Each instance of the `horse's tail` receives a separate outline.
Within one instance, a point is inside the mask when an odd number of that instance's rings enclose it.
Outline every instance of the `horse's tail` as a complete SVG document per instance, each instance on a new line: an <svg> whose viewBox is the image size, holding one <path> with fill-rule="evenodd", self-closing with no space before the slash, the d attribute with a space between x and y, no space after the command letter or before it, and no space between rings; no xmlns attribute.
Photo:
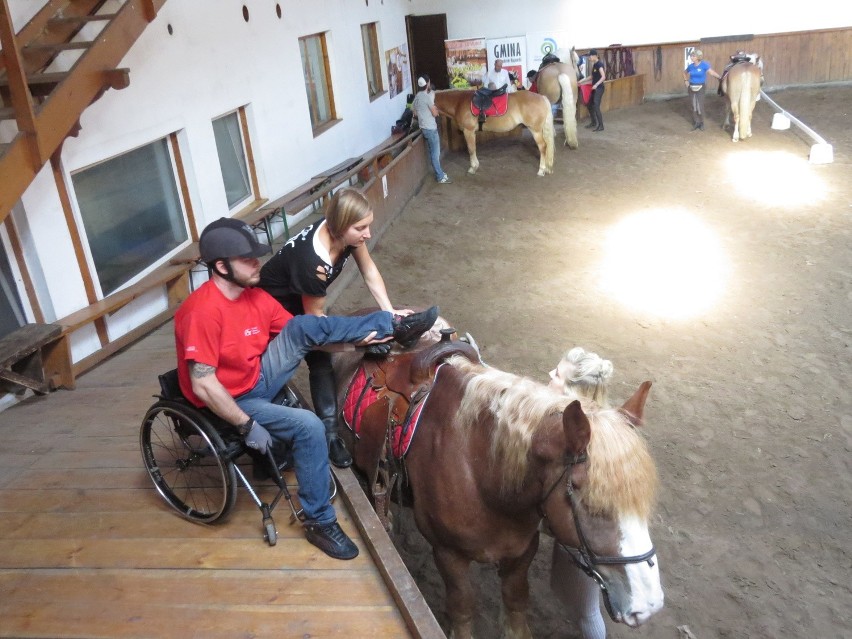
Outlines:
<svg viewBox="0 0 852 639"><path fill-rule="evenodd" d="M740 139L744 139L751 136L751 117L756 95L759 90L759 85L754 88L755 76L750 69L746 69L740 76L740 92L738 98L739 111L738 118L738 126Z"/></svg>
<svg viewBox="0 0 852 639"><path fill-rule="evenodd" d="M576 84L572 85L572 81L569 75L561 72L558 77L561 94L561 100L563 115L563 127L565 138L565 144L571 149L576 149L578 145L576 122Z"/></svg>
<svg viewBox="0 0 852 639"><path fill-rule="evenodd" d="M547 113L542 131L545 145L545 164L548 170L552 171L554 160L554 148L555 144L554 137L554 123L552 110L549 101L547 101Z"/></svg>

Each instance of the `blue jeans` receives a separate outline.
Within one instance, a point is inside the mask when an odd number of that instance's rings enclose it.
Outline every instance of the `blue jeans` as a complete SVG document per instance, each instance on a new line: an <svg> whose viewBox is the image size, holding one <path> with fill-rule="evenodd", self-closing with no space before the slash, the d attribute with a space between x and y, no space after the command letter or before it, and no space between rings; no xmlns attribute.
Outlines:
<svg viewBox="0 0 852 639"><path fill-rule="evenodd" d="M436 180L440 181L445 174L440 164L440 141L437 129L421 129L427 144L427 148Z"/></svg>
<svg viewBox="0 0 852 639"><path fill-rule="evenodd" d="M324 427L320 419L309 410L286 407L271 403L272 399L294 374L305 355L312 347L326 344L359 341L375 330L379 339L393 335L392 315L385 310L358 317L321 317L310 315L299 315L290 320L278 336L272 340L261 358L261 374L255 387L234 400L243 411L267 429L274 440L292 445L300 500L306 520L323 524L335 521L336 515L330 503L330 472L328 462L328 451Z"/></svg>

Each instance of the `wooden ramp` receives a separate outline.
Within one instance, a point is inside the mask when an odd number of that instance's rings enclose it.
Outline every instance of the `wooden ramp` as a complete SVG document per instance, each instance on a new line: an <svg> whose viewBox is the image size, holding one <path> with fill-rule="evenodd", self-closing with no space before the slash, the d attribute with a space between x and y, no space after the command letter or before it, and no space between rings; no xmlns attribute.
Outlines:
<svg viewBox="0 0 852 639"><path fill-rule="evenodd" d="M156 375L174 365L171 322L79 379L77 389L32 398L0 414L0 637L200 637L444 637L372 511L349 469L337 475L345 490L335 504L342 527L357 543L362 553L354 561L334 561L305 541L300 525L288 525L289 510L283 501L273 513L280 537L273 548L263 541L260 512L241 487L233 515L222 525L208 526L191 523L174 514L154 489L142 463L138 442L138 428L157 388ZM259 484L267 496L274 494L273 484Z"/></svg>

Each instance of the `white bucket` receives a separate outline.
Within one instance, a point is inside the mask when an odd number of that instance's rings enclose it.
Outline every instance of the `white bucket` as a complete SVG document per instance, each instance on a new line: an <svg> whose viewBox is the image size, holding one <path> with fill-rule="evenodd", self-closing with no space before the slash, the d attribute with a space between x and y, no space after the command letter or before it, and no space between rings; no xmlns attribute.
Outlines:
<svg viewBox="0 0 852 639"><path fill-rule="evenodd" d="M811 148L809 158L809 162L813 164L825 164L833 162L833 147L829 144L826 143L822 144L814 144Z"/></svg>
<svg viewBox="0 0 852 639"><path fill-rule="evenodd" d="M791 124L790 119L782 113L775 113L773 117L771 128L774 130L788 130Z"/></svg>

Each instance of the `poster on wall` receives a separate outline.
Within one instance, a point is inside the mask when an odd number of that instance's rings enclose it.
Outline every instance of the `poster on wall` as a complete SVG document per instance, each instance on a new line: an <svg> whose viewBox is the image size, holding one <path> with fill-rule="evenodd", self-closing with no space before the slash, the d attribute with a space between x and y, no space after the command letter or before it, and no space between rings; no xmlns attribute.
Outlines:
<svg viewBox="0 0 852 639"><path fill-rule="evenodd" d="M469 88L481 86L482 77L486 69L486 38L469 38L465 39L445 40L445 46L448 74L451 88Z"/></svg>
<svg viewBox="0 0 852 639"><path fill-rule="evenodd" d="M407 44L403 44L385 51L389 92L391 99L404 92L410 92L412 86L411 82L409 65L408 61Z"/></svg>
<svg viewBox="0 0 852 639"><path fill-rule="evenodd" d="M554 54L567 61L571 49L575 44L569 40L568 33L564 31L556 32L539 32L527 34L526 36L527 68L537 70L541 63L542 59L546 54L550 53Z"/></svg>
<svg viewBox="0 0 852 639"><path fill-rule="evenodd" d="M503 60L503 67L521 83L525 80L527 67L526 40L525 35L504 38L486 40L487 68L492 70L495 60L499 59Z"/></svg>
<svg viewBox="0 0 852 639"><path fill-rule="evenodd" d="M694 46L686 46L684 49L684 70L691 63L690 56L697 48Z"/></svg>

